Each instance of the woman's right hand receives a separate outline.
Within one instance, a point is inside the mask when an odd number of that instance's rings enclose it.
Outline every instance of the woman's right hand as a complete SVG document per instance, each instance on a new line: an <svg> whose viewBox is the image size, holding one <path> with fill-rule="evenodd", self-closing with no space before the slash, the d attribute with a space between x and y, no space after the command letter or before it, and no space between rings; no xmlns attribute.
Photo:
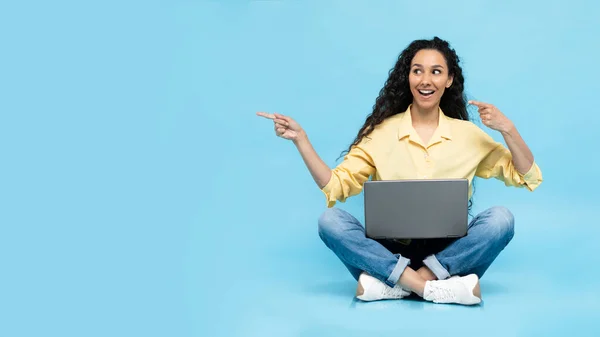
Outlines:
<svg viewBox="0 0 600 337"><path fill-rule="evenodd" d="M257 112L256 115L273 120L276 134L278 136L285 139L292 140L299 151L314 180L321 189L330 181L332 174L331 169L322 161L310 143L306 134L299 124L289 117L276 113L272 114L264 112Z"/></svg>
<svg viewBox="0 0 600 337"><path fill-rule="evenodd" d="M277 136L286 139L294 141L298 140L305 135L304 131L299 124L290 117L286 116L276 113L272 114L264 112L256 112L257 115L265 118L273 120L274 124L274 128Z"/></svg>

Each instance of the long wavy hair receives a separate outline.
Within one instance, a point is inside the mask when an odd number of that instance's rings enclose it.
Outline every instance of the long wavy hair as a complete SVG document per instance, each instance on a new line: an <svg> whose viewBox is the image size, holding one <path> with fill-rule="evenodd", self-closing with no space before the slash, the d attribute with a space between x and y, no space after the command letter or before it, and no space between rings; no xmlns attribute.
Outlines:
<svg viewBox="0 0 600 337"><path fill-rule="evenodd" d="M440 102L440 107L448 117L463 120L470 120L467 110L467 100L464 90L464 77L460 64L460 60L455 51L447 41L435 37L430 40L416 40L409 44L400 54L394 66L389 72L388 78L378 95L371 114L367 116L364 124L360 129L352 144L339 156L341 157L350 151L352 147L360 143L364 137L368 137L375 127L391 116L404 112L413 101L413 97L409 83L409 74L413 57L421 50L437 50L443 55L448 66L449 76L454 77L451 86L445 90ZM469 199L469 210L472 204Z"/></svg>

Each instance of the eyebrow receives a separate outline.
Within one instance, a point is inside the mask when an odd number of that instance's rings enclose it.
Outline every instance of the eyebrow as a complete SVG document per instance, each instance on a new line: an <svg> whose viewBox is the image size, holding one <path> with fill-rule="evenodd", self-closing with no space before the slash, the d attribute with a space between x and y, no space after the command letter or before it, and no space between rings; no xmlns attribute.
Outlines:
<svg viewBox="0 0 600 337"><path fill-rule="evenodd" d="M434 65L433 64L432 68L445 68L441 65L436 65L438 64ZM423 67L423 65L419 64L413 64L412 67Z"/></svg>

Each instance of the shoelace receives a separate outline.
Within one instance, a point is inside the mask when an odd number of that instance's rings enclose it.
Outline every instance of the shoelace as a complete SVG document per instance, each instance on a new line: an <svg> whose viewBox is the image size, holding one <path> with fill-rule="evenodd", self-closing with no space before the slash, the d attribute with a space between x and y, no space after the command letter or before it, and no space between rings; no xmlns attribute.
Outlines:
<svg viewBox="0 0 600 337"><path fill-rule="evenodd" d="M454 301L456 299L456 295L450 288L442 287L438 285L432 285L431 288L432 294L433 292L433 297L435 301L442 302Z"/></svg>
<svg viewBox="0 0 600 337"><path fill-rule="evenodd" d="M388 287L390 286L385 285L382 292L383 296L388 297L403 297L404 295L404 291L401 287L397 286L393 287L395 288Z"/></svg>

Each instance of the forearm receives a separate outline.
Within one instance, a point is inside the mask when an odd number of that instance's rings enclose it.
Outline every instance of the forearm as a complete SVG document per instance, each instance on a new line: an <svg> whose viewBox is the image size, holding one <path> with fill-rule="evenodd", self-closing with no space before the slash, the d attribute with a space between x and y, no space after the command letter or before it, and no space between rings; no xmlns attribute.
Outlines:
<svg viewBox="0 0 600 337"><path fill-rule="evenodd" d="M532 153L527 145L517 130L515 126L511 124L511 126L505 131L501 132L508 147L512 155L512 160L515 167L521 174L527 173L532 166L534 162L534 158Z"/></svg>
<svg viewBox="0 0 600 337"><path fill-rule="evenodd" d="M328 183L331 178L331 170L323 161L319 156L313 147L305 133L302 133L294 142L303 160L314 180L321 190Z"/></svg>

